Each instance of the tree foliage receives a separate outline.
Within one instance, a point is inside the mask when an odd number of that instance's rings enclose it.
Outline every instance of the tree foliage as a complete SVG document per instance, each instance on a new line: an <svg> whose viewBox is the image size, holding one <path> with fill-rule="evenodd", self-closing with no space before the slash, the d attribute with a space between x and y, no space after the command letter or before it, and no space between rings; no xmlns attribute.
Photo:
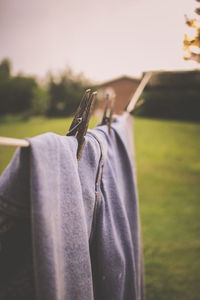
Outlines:
<svg viewBox="0 0 200 300"><path fill-rule="evenodd" d="M17 75L13 76L11 73L11 63L9 59L3 59L0 63L0 115L9 114L16 114L25 112L27 116L36 115L59 116L71 116L78 106L84 92L91 83L88 82L82 74L76 75L70 69L62 73L58 76L50 74L45 85L37 82L36 78L23 75Z"/></svg>
<svg viewBox="0 0 200 300"><path fill-rule="evenodd" d="M11 74L11 64L8 59L4 59L0 64L0 114L15 113L20 113L30 109L33 90L37 85L35 78L31 77L26 77L21 75L13 76Z"/></svg>
<svg viewBox="0 0 200 300"><path fill-rule="evenodd" d="M80 102L82 95L84 91L88 86L88 82L84 78L84 77L79 75L75 76L71 70L66 71L68 72L61 74L59 78L55 78L51 76L48 84L49 102L49 106L47 112L47 116L69 116L73 114L77 108Z"/></svg>
<svg viewBox="0 0 200 300"><path fill-rule="evenodd" d="M192 35L186 34L184 36L183 44L183 48L185 52L184 57L185 60L193 60L199 63L200 63L200 7L197 7L195 10L196 15L198 16L194 17L196 18L190 19L186 16L185 15L186 20L186 24L192 32ZM200 0L197 0L195 1L200 2Z"/></svg>
<svg viewBox="0 0 200 300"><path fill-rule="evenodd" d="M33 90L33 92L31 102L30 114L35 115L45 115L47 112L49 104L49 95L47 89L41 86L37 85Z"/></svg>
<svg viewBox="0 0 200 300"><path fill-rule="evenodd" d="M9 59L5 58L5 60L4 58L0 64L0 82L1 82L5 81L9 79L11 74L11 63Z"/></svg>

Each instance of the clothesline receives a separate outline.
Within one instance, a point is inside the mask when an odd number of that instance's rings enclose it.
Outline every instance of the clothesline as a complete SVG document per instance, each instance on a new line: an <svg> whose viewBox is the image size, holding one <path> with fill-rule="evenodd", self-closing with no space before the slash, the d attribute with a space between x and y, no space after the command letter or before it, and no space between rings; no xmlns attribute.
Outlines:
<svg viewBox="0 0 200 300"><path fill-rule="evenodd" d="M9 138L7 137L0 137L0 145L5 146L13 146L24 147L28 147L30 145L28 141L24 139Z"/></svg>

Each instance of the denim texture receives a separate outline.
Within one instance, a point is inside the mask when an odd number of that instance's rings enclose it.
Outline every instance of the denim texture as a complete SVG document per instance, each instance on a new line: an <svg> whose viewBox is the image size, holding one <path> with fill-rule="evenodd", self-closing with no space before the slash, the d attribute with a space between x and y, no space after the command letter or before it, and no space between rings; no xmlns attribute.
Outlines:
<svg viewBox="0 0 200 300"><path fill-rule="evenodd" d="M76 137L62 136L52 133L48 133L29 139L31 146L25 149L18 149L10 163L2 175L0 181L0 213L8 215L12 219L26 222L30 225L28 243L22 244L23 251L30 253L32 258L30 264L34 277L33 281L35 298L41 300L75 300L136 300L144 299L144 293L142 257L138 208L138 200L136 188L133 140L133 132L132 117L126 113L113 122L110 136L106 126L100 126L88 131L82 156L78 163L76 156L77 142ZM25 234L22 229L19 237ZM21 289L19 284L16 289Z"/></svg>

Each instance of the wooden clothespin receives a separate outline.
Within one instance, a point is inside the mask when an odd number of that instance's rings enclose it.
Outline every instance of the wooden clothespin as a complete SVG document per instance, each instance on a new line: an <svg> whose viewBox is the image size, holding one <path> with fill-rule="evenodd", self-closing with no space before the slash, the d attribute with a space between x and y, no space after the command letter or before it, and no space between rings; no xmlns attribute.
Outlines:
<svg viewBox="0 0 200 300"><path fill-rule="evenodd" d="M108 131L110 135L111 129L111 125L113 117L113 113L115 101L115 100L114 96L111 100L109 97L109 94L107 94L105 100L106 101L104 111L103 117L101 122L100 125L107 125L108 127ZM110 106L109 104L110 102Z"/></svg>
<svg viewBox="0 0 200 300"><path fill-rule="evenodd" d="M78 142L77 159L80 160L85 141L85 137L88 127L91 114L91 112L95 97L97 93L98 92L94 92L90 95L91 90L89 88L85 93L77 110L75 113L75 115L68 132L66 136L74 136L76 137Z"/></svg>

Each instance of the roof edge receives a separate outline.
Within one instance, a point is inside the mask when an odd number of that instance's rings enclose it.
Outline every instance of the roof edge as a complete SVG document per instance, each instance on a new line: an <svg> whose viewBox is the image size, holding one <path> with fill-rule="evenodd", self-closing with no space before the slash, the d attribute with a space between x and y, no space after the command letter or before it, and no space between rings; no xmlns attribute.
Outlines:
<svg viewBox="0 0 200 300"><path fill-rule="evenodd" d="M130 77L130 76L123 75L123 76L118 77L114 79L106 81L97 85L97 87L100 87L105 85L112 84L114 82L121 81L119 80L126 79L131 81L140 82L141 80L141 78L137 77L139 78L134 77Z"/></svg>

